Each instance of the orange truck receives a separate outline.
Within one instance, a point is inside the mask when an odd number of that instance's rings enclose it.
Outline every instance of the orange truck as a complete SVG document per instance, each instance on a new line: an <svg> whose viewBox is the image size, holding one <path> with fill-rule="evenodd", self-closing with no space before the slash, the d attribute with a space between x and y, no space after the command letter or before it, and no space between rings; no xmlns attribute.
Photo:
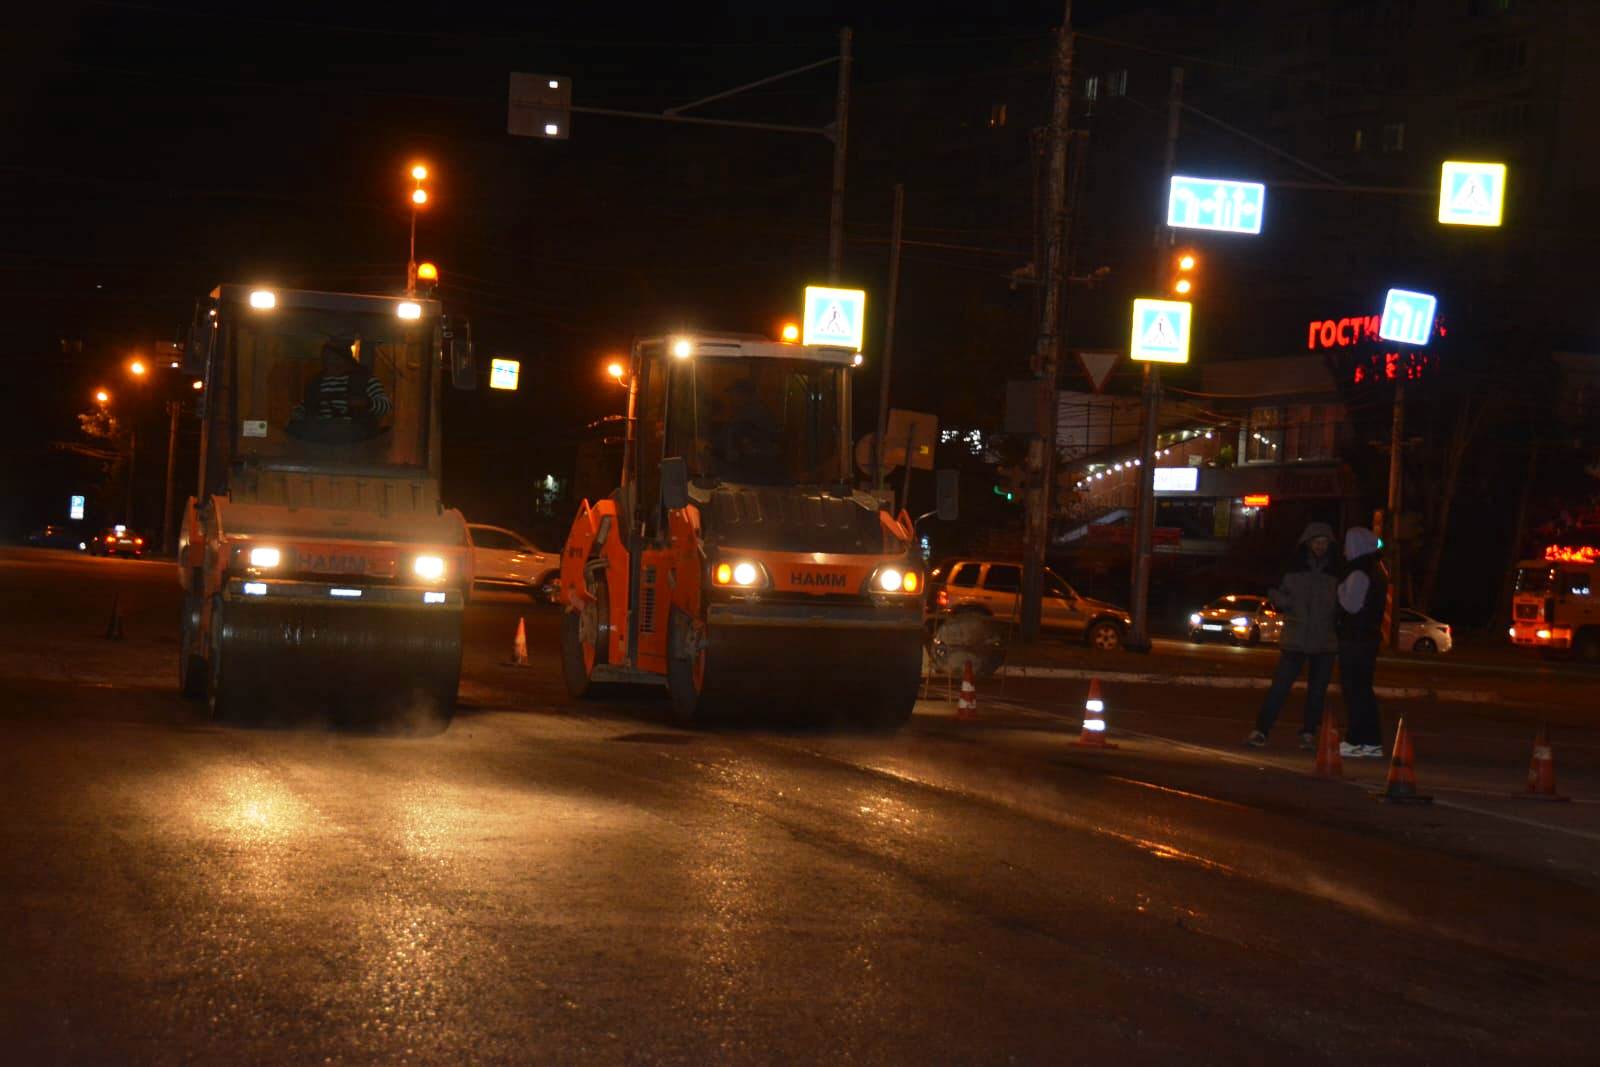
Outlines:
<svg viewBox="0 0 1600 1067"><path fill-rule="evenodd" d="M178 547L178 577L185 593L179 666L184 695L207 700L214 718L231 721L312 717L383 727L442 724L451 718L460 673L463 610L473 570L464 517L440 499L440 393L447 374L459 388L473 386L470 335L446 321L437 302L418 298L221 285L198 305L186 359L190 372L204 376L199 492L187 502Z"/></svg>
<svg viewBox="0 0 1600 1067"><path fill-rule="evenodd" d="M602 682L667 686L676 718L689 725L774 711L846 715L861 723L895 727L911 716L921 678L924 576L910 515L885 511L877 497L852 488L850 464L851 380L859 358L849 349L782 343L741 335L699 335L643 339L633 346L621 484L606 498L582 503L564 548L561 573L563 670L570 693L583 698Z"/></svg>
<svg viewBox="0 0 1600 1067"><path fill-rule="evenodd" d="M1591 545L1558 545L1547 546L1542 558L1519 562L1513 597L1510 637L1519 647L1536 648L1554 655L1570 655L1589 663L1600 662L1600 550Z"/></svg>

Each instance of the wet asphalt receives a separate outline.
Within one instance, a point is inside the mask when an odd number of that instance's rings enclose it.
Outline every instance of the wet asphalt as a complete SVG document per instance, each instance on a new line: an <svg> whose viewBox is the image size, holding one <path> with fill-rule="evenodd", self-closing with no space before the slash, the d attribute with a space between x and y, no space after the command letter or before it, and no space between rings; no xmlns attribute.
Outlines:
<svg viewBox="0 0 1600 1067"><path fill-rule="evenodd" d="M1457 809L1383 810L1361 791L1129 738L1112 754L1073 749L1077 725L1046 713L1044 696L1018 690L969 727L932 701L897 736L757 723L707 733L676 730L657 694L573 706L560 689L553 613L507 594L479 597L469 610L467 672L456 722L437 737L391 738L311 729L220 728L173 692L178 593L165 565L0 551L0 1040L16 1062L1067 1062L1118 1058L1135 1062L1490 1062L1530 1056L1581 1060L1600 1026L1600 839L1494 822ZM527 619L532 667L503 666L517 617ZM109 591L118 590L127 638L103 638Z"/></svg>

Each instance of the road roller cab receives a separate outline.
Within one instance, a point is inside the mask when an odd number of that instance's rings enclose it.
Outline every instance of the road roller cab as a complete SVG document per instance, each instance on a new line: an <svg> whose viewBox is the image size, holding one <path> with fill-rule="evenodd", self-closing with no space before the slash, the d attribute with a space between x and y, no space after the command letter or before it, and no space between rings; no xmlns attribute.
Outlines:
<svg viewBox="0 0 1600 1067"><path fill-rule="evenodd" d="M199 306L188 352L190 371L204 376L200 480L179 532L179 578L186 592L180 660L181 684L187 696L208 698L215 716L230 719L321 717L378 726L444 722L452 711L460 671L462 610L472 576L465 519L440 503L439 399L447 369L461 387L472 384L470 341L443 318L438 303L424 299L223 285Z"/></svg>
<svg viewBox="0 0 1600 1067"><path fill-rule="evenodd" d="M911 715L920 678L923 610L921 561L913 553L913 523L882 509L878 498L851 487L849 440L851 377L858 358L853 350L724 335L649 338L634 345L628 384L628 425L620 486L606 498L581 504L562 558L563 667L570 692L579 697L606 682L667 684L677 718L688 723L772 710L846 712L861 721L895 725Z"/></svg>

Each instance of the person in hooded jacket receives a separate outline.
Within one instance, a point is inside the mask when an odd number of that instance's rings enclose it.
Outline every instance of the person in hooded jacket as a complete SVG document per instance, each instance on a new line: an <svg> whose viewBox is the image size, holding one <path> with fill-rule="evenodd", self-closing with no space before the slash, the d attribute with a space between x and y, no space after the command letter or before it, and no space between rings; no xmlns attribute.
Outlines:
<svg viewBox="0 0 1600 1067"><path fill-rule="evenodd" d="M1383 758L1379 712L1374 686L1376 664L1381 642L1388 587L1387 571L1378 554L1382 543L1372 530L1364 527L1351 527L1345 537L1346 573L1338 588L1339 613L1337 621L1341 685L1347 711L1348 727L1340 749L1342 758Z"/></svg>
<svg viewBox="0 0 1600 1067"><path fill-rule="evenodd" d="M1333 551L1334 533L1328 524L1314 521L1305 528L1298 542L1295 559L1277 587L1268 592L1273 605L1285 616L1281 634L1279 663L1257 718L1256 726L1245 742L1252 747L1262 747L1303 668L1307 670L1307 693L1304 719L1299 739L1302 748L1313 749L1338 648L1336 631L1337 597L1337 566Z"/></svg>

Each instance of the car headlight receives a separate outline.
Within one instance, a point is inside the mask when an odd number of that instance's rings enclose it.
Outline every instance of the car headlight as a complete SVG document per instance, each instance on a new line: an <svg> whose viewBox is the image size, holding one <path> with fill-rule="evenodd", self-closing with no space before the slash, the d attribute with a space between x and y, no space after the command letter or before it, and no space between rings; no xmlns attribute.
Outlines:
<svg viewBox="0 0 1600 1067"><path fill-rule="evenodd" d="M270 569L278 567L281 562L281 552L279 548L270 546L252 547L249 552L249 562L251 567L261 569Z"/></svg>
<svg viewBox="0 0 1600 1067"><path fill-rule="evenodd" d="M1246 617L1240 616L1232 619L1231 621L1234 628L1247 628L1250 624L1250 620Z"/></svg>
<svg viewBox="0 0 1600 1067"><path fill-rule="evenodd" d="M1200 626L1202 622L1202 616L1198 613L1192 613L1189 618L1191 625Z"/></svg>
<svg viewBox="0 0 1600 1067"><path fill-rule="evenodd" d="M417 556L413 561L413 571L416 576L427 581L437 581L444 576L446 567L444 559L438 556L430 555Z"/></svg>
<svg viewBox="0 0 1600 1067"><path fill-rule="evenodd" d="M713 583L718 586L748 589L761 587L766 584L765 572L757 562L747 560L732 560L718 563L713 571Z"/></svg>

